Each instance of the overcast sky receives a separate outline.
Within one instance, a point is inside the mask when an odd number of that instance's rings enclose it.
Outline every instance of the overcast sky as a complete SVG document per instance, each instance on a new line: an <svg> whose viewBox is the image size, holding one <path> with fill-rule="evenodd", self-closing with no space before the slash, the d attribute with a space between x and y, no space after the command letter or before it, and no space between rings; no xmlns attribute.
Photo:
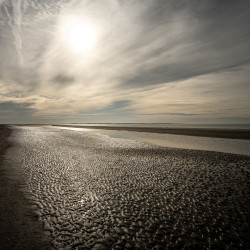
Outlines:
<svg viewBox="0 0 250 250"><path fill-rule="evenodd" d="M34 123L107 122L175 122L198 123L250 123L250 1L231 0L177 0L146 0L142 1L128 0L60 0L0 0L0 123Z"/></svg>

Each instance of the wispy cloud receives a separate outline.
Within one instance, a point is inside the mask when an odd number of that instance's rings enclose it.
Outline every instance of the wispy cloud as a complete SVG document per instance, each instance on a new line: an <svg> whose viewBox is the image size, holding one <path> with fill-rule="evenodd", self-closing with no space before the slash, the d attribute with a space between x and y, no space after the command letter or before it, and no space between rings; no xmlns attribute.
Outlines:
<svg viewBox="0 0 250 250"><path fill-rule="evenodd" d="M21 66L23 66L24 60L23 61L22 48L21 30L22 18L22 9L21 11L22 5L22 0L15 0L17 1L12 1L13 11L13 19L12 30L15 41L15 45L18 58L20 67Z"/></svg>
<svg viewBox="0 0 250 250"><path fill-rule="evenodd" d="M238 116L241 121L245 117L250 117L248 95L250 91L249 77L250 59L250 32L248 26L250 19L250 1L228 1L224 2L172 0L122 1L117 0L101 1L74 0L68 1L45 0L41 1L28 0L6 1L0 0L0 56L9 60L0 60L0 102L25 103L29 103L33 113L30 119L56 119L61 121L76 120L83 122L91 116L100 117L99 121L126 120L133 122L139 121L174 122L191 120L200 122ZM65 26L74 19L90 22L98 28L98 40L92 52L83 54L73 49L68 40L69 32L65 32Z"/></svg>
<svg viewBox="0 0 250 250"><path fill-rule="evenodd" d="M168 115L173 116L200 116L205 114L201 114L185 113L146 113L144 114L138 114L136 115L151 116L170 116Z"/></svg>
<svg viewBox="0 0 250 250"><path fill-rule="evenodd" d="M0 7L2 5L5 0L0 0Z"/></svg>

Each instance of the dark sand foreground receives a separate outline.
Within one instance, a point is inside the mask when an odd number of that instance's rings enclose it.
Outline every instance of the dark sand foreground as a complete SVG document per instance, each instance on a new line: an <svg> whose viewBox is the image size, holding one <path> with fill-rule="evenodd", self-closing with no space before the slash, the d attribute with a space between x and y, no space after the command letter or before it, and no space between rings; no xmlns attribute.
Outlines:
<svg viewBox="0 0 250 250"><path fill-rule="evenodd" d="M42 225L34 215L29 202L25 197L22 191L23 184L20 180L20 177L18 173L12 169L4 159L4 155L6 151L11 145L7 140L11 133L11 129L6 126L0 125L0 249L50 249L50 245L48 239L44 235L44 231Z"/></svg>
<svg viewBox="0 0 250 250"><path fill-rule="evenodd" d="M141 132L146 132L155 133L168 134L183 135L192 136L209 137L222 138L237 139L241 139L250 140L250 130L248 129L230 129L198 128L176 128L168 127L170 128L150 127L133 127L111 126L88 126L66 125L59 125L57 126L66 127L82 128L95 129L118 130L130 131ZM53 125L56 126L58 125Z"/></svg>
<svg viewBox="0 0 250 250"><path fill-rule="evenodd" d="M110 138L99 134L59 129L55 127L32 126L14 127L11 139L13 147L9 149L6 155L14 177L18 170L24 181L23 192L29 199L34 213L43 225L44 229L51 239L52 248L57 249L213 249L250 249L249 232L250 172L250 157L223 153L158 147L136 141ZM14 223L20 236L28 235L29 229L23 230L22 223ZM7 193L7 200L23 200L20 191L18 195ZM16 221L10 216L6 216L4 224L11 224ZM8 210L19 211L19 203L15 202L12 209L6 204ZM20 217L26 218L23 212Z"/></svg>

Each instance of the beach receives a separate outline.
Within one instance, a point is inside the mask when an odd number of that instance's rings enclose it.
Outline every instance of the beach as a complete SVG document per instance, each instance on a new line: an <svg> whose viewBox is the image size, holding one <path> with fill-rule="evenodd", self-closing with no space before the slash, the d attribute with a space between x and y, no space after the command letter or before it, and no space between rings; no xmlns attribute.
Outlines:
<svg viewBox="0 0 250 250"><path fill-rule="evenodd" d="M50 249L50 244L48 238L45 236L42 224L35 215L31 204L27 198L23 189L25 180L22 180L22 173L16 169L14 169L9 165L4 156L6 152L11 146L11 144L8 140L8 138L11 134L12 130L7 126L1 125L0 128L0 196L0 216L1 220L0 227L0 243L1 249Z"/></svg>
<svg viewBox="0 0 250 250"><path fill-rule="evenodd" d="M14 175L18 182L22 183L18 197L7 195L9 200L21 198L27 200L27 210L35 222L42 225L42 229L35 234L44 239L50 239L50 245L44 247L56 249L142 249L195 248L199 249L208 248L237 248L246 249L250 247L249 234L249 223L250 157L241 155L209 151L162 147L131 139L113 138L93 132L66 130L50 126L14 126L9 140L10 146L4 154L4 161L1 165L1 171L6 168L6 163L10 171L2 178L6 181L8 177ZM246 139L248 135L238 131L238 134L231 135L221 131L214 132L223 136ZM24 232L19 224L17 230ZM184 129L181 133L192 133ZM181 131L171 130L174 134ZM134 131L138 128L128 128ZM201 129L196 133L203 133Z"/></svg>

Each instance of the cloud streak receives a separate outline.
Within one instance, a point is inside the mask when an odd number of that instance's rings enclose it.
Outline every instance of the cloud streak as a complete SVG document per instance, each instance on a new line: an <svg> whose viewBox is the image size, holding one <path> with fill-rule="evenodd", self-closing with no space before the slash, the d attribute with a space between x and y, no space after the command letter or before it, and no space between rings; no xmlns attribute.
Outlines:
<svg viewBox="0 0 250 250"><path fill-rule="evenodd" d="M250 19L250 1L187 1L183 0L177 1L169 0L125 1L113 0L103 2L93 0L51 1L17 0L17 1L0 1L0 56L9 60L0 61L0 102L29 103L33 113L30 118L33 122L37 119L68 121L90 122L93 117L101 122L123 121L132 122L185 122L189 121L202 122L231 119L240 122L248 121L250 106L247 95L250 91L249 77L250 59L250 32L248 26ZM69 33L62 30L73 20L89 21L98 28L98 40L94 49L89 53L81 53L74 50L67 41ZM16 53L12 53L15 47Z"/></svg>
<svg viewBox="0 0 250 250"><path fill-rule="evenodd" d="M15 0L17 1L12 1L13 13L13 18L12 31L15 41L15 45L18 58L19 66L22 67L24 63L22 52L22 45L21 32L22 16L22 12L21 8L22 4L22 0Z"/></svg>

